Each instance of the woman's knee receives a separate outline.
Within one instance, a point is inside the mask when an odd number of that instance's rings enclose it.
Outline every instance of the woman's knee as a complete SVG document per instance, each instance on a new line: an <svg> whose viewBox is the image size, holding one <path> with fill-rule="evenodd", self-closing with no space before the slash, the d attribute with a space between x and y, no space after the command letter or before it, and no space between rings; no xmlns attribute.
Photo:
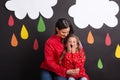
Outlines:
<svg viewBox="0 0 120 80"><path fill-rule="evenodd" d="M60 76L54 76L54 80L67 80L67 78Z"/></svg>
<svg viewBox="0 0 120 80"><path fill-rule="evenodd" d="M53 80L52 77L52 75L49 71L45 70L41 70L40 73L40 80Z"/></svg>

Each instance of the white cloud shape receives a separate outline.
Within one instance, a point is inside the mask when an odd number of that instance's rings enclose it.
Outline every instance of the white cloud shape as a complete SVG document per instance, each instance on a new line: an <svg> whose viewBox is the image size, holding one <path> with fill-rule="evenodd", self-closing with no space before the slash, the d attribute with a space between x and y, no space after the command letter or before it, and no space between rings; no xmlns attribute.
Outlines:
<svg viewBox="0 0 120 80"><path fill-rule="evenodd" d="M26 15L28 14L28 15L31 19L35 19L39 17L39 12L43 17L47 18L51 18L53 16L53 12L52 7L56 5L57 4L57 0L10 0L6 2L5 5L8 10L13 11L15 12L15 16L19 19L21 19L25 18Z"/></svg>
<svg viewBox="0 0 120 80"><path fill-rule="evenodd" d="M76 0L76 4L70 7L68 12L71 17L73 17L74 21L74 22L76 25L78 27L82 29L87 27L89 25L96 29L100 29L103 25L104 24L105 24L110 27L114 27L118 24L118 20L116 16L119 11L119 7L117 3L113 1L105 0Z"/></svg>

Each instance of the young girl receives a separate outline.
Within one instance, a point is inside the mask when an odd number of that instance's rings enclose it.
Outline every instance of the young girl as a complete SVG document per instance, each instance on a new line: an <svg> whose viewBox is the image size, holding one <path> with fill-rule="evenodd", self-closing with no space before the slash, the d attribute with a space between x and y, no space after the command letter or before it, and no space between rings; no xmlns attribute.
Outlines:
<svg viewBox="0 0 120 80"><path fill-rule="evenodd" d="M76 35L72 34L70 35L66 38L65 47L65 51L64 49L63 53L60 58L60 64L64 67L68 69L72 69L77 68L79 71L80 72L76 75L71 75L73 76L69 75L67 76L68 78L68 80L89 80L88 76L85 71L84 64L86 59L84 51L82 46L80 46L80 41L78 37Z"/></svg>

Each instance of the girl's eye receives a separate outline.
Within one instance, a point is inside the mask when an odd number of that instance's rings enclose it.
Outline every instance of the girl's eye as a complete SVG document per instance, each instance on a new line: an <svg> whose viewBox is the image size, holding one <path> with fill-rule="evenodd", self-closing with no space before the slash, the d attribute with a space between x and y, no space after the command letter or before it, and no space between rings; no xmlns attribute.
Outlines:
<svg viewBox="0 0 120 80"><path fill-rule="evenodd" d="M77 43L75 41L72 43Z"/></svg>

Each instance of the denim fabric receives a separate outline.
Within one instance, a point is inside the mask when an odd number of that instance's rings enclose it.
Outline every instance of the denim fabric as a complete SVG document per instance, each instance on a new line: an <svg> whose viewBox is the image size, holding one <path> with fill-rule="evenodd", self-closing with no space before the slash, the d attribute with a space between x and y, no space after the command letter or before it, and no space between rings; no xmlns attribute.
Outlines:
<svg viewBox="0 0 120 80"><path fill-rule="evenodd" d="M67 78L59 76L54 76L54 80L67 80Z"/></svg>
<svg viewBox="0 0 120 80"><path fill-rule="evenodd" d="M87 80L87 78L85 77L81 77L83 78L76 79L72 77L69 77L68 80Z"/></svg>
<svg viewBox="0 0 120 80"><path fill-rule="evenodd" d="M85 77L83 77L79 80L87 80L87 78Z"/></svg>
<svg viewBox="0 0 120 80"><path fill-rule="evenodd" d="M62 77L55 74L54 73L47 70L41 69L40 74L40 80L67 80L67 78Z"/></svg>
<svg viewBox="0 0 120 80"><path fill-rule="evenodd" d="M46 70L42 70L41 68L40 75L40 80L52 80L52 73Z"/></svg>
<svg viewBox="0 0 120 80"><path fill-rule="evenodd" d="M71 77L69 77L68 80L75 80L75 78Z"/></svg>

